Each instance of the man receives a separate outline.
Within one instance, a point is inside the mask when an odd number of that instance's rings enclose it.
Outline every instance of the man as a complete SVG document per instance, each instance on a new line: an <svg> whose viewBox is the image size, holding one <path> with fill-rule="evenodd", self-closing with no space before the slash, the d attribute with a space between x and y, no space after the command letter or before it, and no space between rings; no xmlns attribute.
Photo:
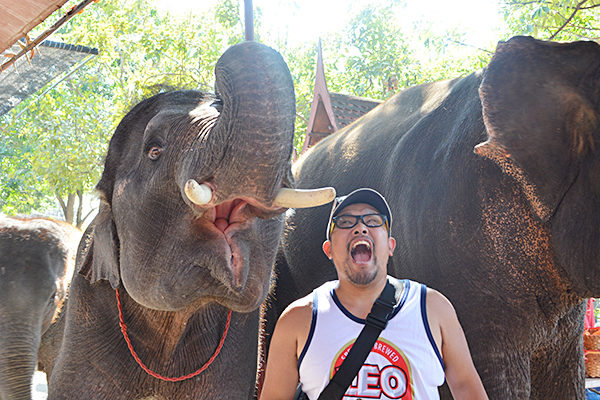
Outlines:
<svg viewBox="0 0 600 400"><path fill-rule="evenodd" d="M261 400L290 400L294 398L298 381L310 400L316 400L336 371L364 326L366 317L389 280L396 288L396 305L390 319L345 395L344 399L368 398L389 399L439 399L437 388L446 380L455 399L488 399L485 391L473 364L465 337L452 305L442 294L416 282L387 277L387 263L397 244L391 234L392 216L386 201L380 193L365 187L335 200L327 227L327 239L323 244L323 251L333 262L338 275L338 281L328 282L308 295L292 303L280 316L272 337Z"/></svg>

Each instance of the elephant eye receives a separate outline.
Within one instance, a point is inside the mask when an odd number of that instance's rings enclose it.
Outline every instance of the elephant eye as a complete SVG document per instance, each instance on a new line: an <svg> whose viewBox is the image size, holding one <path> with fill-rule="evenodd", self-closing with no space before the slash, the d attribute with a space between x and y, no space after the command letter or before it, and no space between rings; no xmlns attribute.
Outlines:
<svg viewBox="0 0 600 400"><path fill-rule="evenodd" d="M152 160L157 160L162 152L163 150L162 148L157 146L152 146L148 152L148 157Z"/></svg>

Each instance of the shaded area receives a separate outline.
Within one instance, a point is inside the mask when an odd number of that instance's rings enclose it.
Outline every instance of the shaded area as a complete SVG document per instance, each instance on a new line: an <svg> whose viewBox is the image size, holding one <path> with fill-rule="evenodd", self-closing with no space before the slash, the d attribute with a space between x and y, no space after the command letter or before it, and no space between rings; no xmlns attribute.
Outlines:
<svg viewBox="0 0 600 400"><path fill-rule="evenodd" d="M71 69L74 65L85 61L86 57L98 55L98 49L50 41L46 40L37 47L33 56L23 57L16 61L14 65L0 73L0 116L6 113L30 95L38 91L57 76ZM16 54L21 48L16 44L12 49Z"/></svg>

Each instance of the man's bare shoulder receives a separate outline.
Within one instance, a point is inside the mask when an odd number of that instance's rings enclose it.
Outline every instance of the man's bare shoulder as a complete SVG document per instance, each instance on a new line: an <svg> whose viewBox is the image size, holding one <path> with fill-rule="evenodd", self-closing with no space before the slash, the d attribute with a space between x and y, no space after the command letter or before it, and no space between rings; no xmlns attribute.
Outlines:
<svg viewBox="0 0 600 400"><path fill-rule="evenodd" d="M297 350L302 348L308 337L309 332L312 319L312 306L313 302L312 293L295 301L286 308L277 321L273 338L278 338L278 340L287 341Z"/></svg>
<svg viewBox="0 0 600 400"><path fill-rule="evenodd" d="M449 314L451 315L455 315L455 311L453 306L451 302L441 293L434 289L428 287L427 290L427 299L426 297L427 311L428 315L433 313L438 316L442 317Z"/></svg>
<svg viewBox="0 0 600 400"><path fill-rule="evenodd" d="M280 316L279 320L290 320L294 321L298 318L302 319L308 318L309 320L312 318L313 296L312 292L311 293L301 298L296 300L289 305Z"/></svg>

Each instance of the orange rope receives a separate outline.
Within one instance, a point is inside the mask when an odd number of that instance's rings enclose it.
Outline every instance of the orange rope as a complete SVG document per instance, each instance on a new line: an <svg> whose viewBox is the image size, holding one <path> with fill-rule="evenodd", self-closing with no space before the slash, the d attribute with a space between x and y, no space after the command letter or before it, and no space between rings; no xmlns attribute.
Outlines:
<svg viewBox="0 0 600 400"><path fill-rule="evenodd" d="M133 347L127 333L127 328L123 318L122 306L118 289L117 288L116 295L120 320L119 324L125 340L133 357L142 369L150 375L154 377L165 381L174 382L182 381L196 376L203 372L214 361L221 350L228 332L231 320L232 310L229 309L225 328L219 344L211 358L198 370L188 375L173 378L165 377L150 370L141 360L133 348Z"/></svg>

